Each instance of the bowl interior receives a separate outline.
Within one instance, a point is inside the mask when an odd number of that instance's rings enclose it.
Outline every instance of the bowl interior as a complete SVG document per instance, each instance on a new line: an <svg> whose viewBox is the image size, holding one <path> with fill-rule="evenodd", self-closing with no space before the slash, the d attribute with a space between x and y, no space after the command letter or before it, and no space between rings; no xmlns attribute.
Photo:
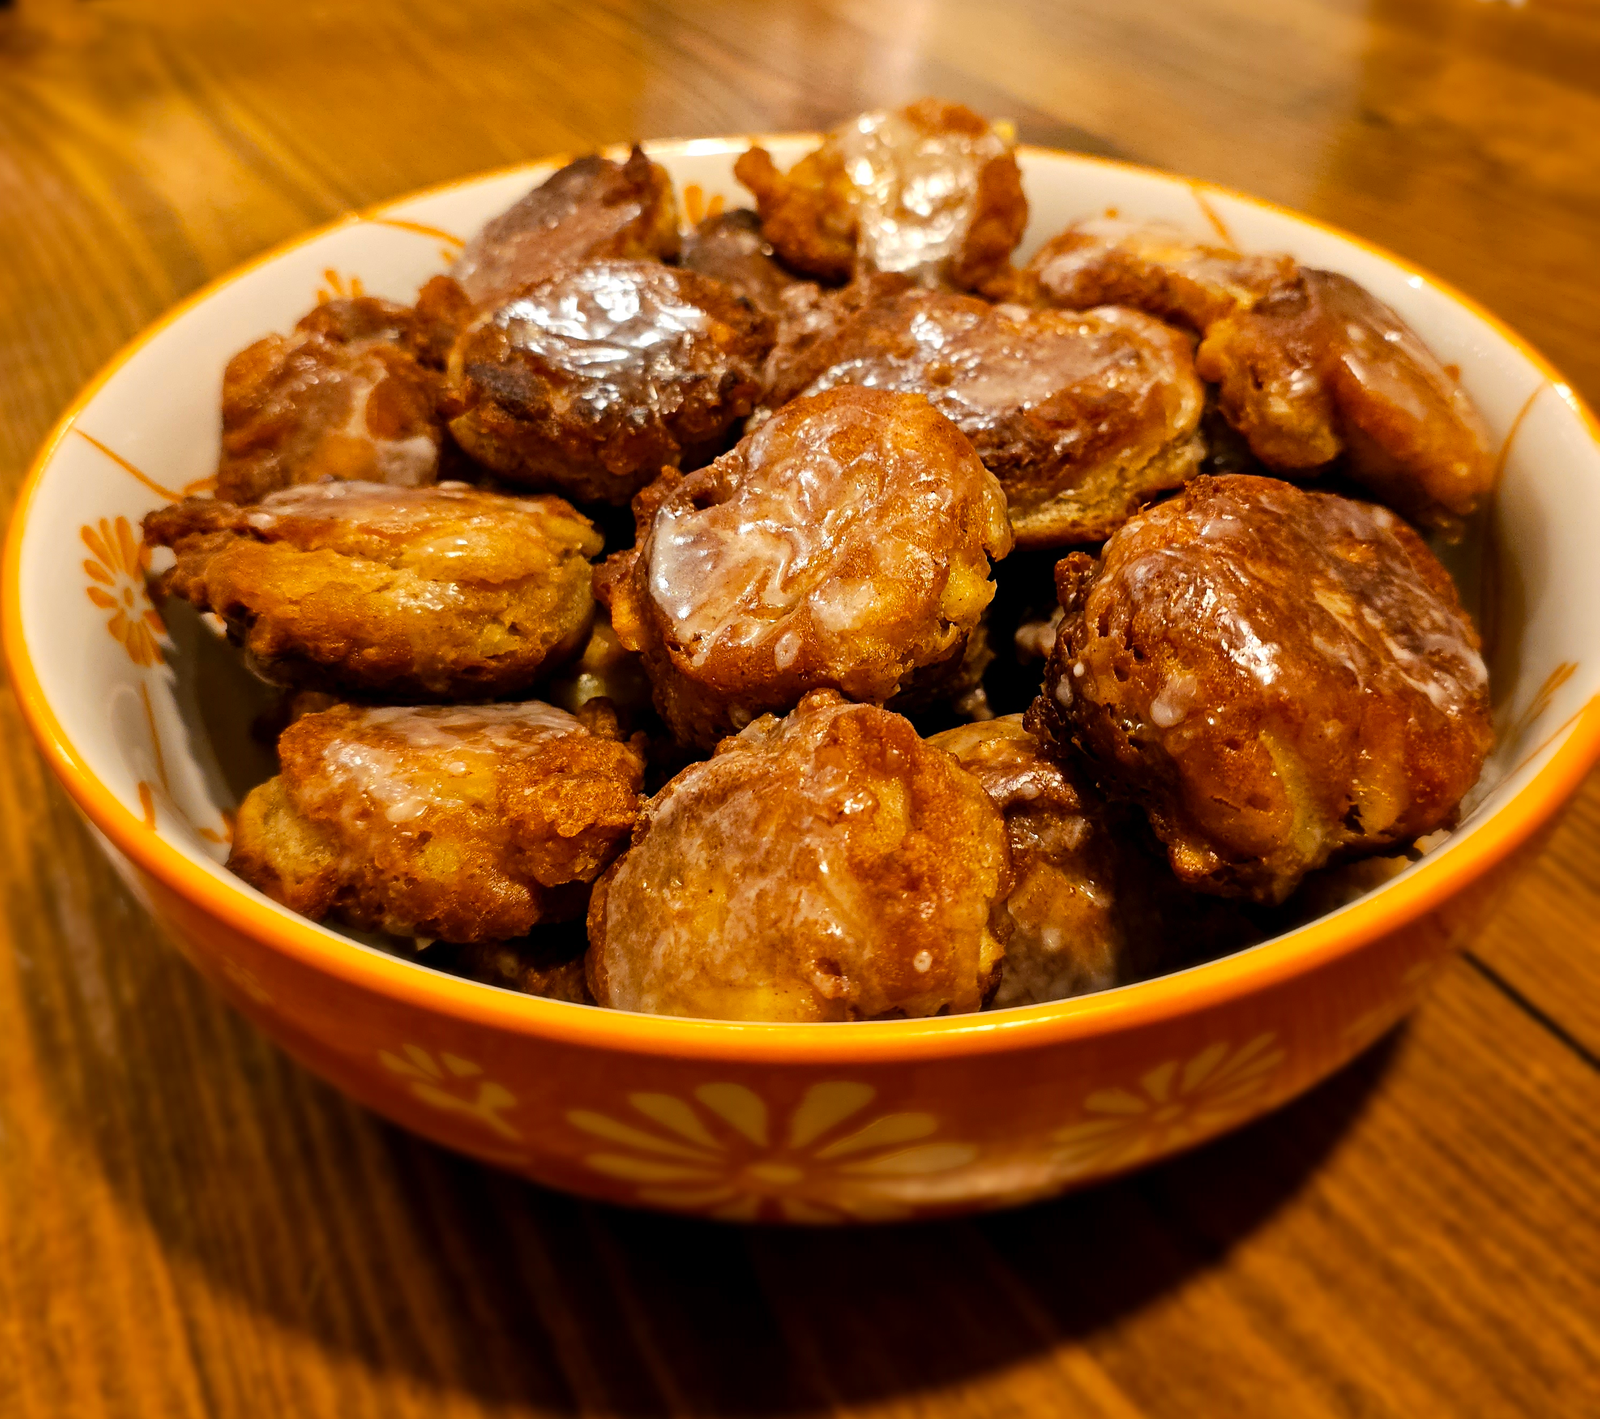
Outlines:
<svg viewBox="0 0 1600 1419"><path fill-rule="evenodd" d="M151 508L208 486L217 458L219 380L229 357L268 331L285 330L319 298L363 292L409 302L422 282L448 264L466 236L549 174L553 161L466 181L374 208L292 243L202 292L125 351L56 429L24 494L13 533L9 644L21 691L76 796L109 834L157 872L179 860L258 900L290 930L315 932L351 952L380 948L294 917L224 871L232 811L243 788L270 770L247 725L269 699L190 614L163 625L143 592L137 525ZM1200 237L1251 250L1286 250L1303 263L1348 273L1394 307L1459 375L1487 421L1503 470L1492 507L1463 543L1446 554L1485 635L1496 710L1498 745L1453 834L1377 893L1384 894L1460 851L1551 763L1600 687L1600 559L1600 444L1593 421L1558 375L1500 324L1436 282L1357 240L1264 203L1171 176L1066 154L1026 149L1020 154L1032 215L1022 255L1074 219L1105 214L1165 220ZM674 175L689 219L748 200L731 175L743 138L645 145ZM786 165L814 140L794 135L764 141Z"/></svg>

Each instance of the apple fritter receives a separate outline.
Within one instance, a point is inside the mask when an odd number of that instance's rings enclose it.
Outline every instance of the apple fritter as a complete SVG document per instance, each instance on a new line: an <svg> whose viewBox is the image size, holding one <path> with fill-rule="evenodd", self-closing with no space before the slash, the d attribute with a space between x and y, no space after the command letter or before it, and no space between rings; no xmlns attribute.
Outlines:
<svg viewBox="0 0 1600 1419"><path fill-rule="evenodd" d="M278 489L335 478L417 487L436 481L444 430L435 408L439 392L437 375L418 360L414 344L414 311L370 296L326 302L301 320L290 336L268 335L230 359L223 379L221 452L217 475L217 495L235 503L251 503Z"/></svg>
<svg viewBox="0 0 1600 1419"><path fill-rule="evenodd" d="M452 351L447 402L451 431L466 452L511 484L562 492L581 500L622 504L666 467L699 460L723 448L732 426L750 412L760 392L762 364L773 341L773 321L718 280L652 261L602 261L576 266L528 287L470 324Z"/></svg>
<svg viewBox="0 0 1600 1419"><path fill-rule="evenodd" d="M497 307L526 285L546 279L567 265L605 258L655 260L675 258L680 248L676 199L669 175L635 146L625 164L596 155L583 156L562 168L508 210L490 221L465 246L449 272L475 307L485 310Z"/></svg>
<svg viewBox="0 0 1600 1419"><path fill-rule="evenodd" d="M1275 254L1245 255L1229 249L1196 242L1176 228L1157 223L1140 224L1115 219L1097 219L1077 223L1046 242L1029 261L1024 272L1035 296L1047 305L1079 311L1110 304L1131 307L1202 333L1216 320L1247 308L1278 285L1293 280L1298 269L1291 257Z"/></svg>
<svg viewBox="0 0 1600 1419"><path fill-rule="evenodd" d="M991 1003L992 1008L1038 1003L1109 988L1136 977L1119 911L1115 852L1103 806L1091 790L1066 772L1025 727L1019 714L961 726L930 737L928 743L949 753L978 780L1005 818L1015 881L1001 908L1010 925L1002 977Z"/></svg>
<svg viewBox="0 0 1600 1419"><path fill-rule="evenodd" d="M590 884L622 848L638 814L644 765L637 748L607 736L603 718L594 732L576 717L537 701L503 705L359 708L345 704L300 718L279 739L280 774L249 792L239 810L228 867L267 895L316 921L331 916L357 928L467 943L522 937L538 922L581 916Z"/></svg>
<svg viewBox="0 0 1600 1419"><path fill-rule="evenodd" d="M1221 409L1265 466L1289 475L1318 470L1341 456L1343 471L1390 507L1427 529L1454 536L1492 490L1494 471L1482 418L1459 384L1400 317L1356 282L1336 273L1307 269L1248 308L1212 323L1195 357L1201 377L1217 383Z"/></svg>
<svg viewBox="0 0 1600 1419"><path fill-rule="evenodd" d="M749 208L737 208L707 216L686 239L681 261L682 267L722 282L775 319L783 314L783 293L797 286L811 285L784 267L761 232L759 216Z"/></svg>
<svg viewBox="0 0 1600 1419"><path fill-rule="evenodd" d="M1131 519L1105 546L1099 564L1079 552L1057 564L1057 586L1065 612L1029 724L1085 751L1103 789L1143 806L1181 881L1209 892L1281 902L1307 873L1335 859L1370 855L1449 825L1493 743L1487 676L1476 635L1445 569L1413 530L1386 509L1267 478L1200 477L1177 496Z"/></svg>
<svg viewBox="0 0 1600 1419"><path fill-rule="evenodd" d="M1200 377L1216 385L1221 412L1265 468L1288 477L1314 475L1333 465L1418 526L1454 536L1491 490L1493 473L1482 419L1458 382L1396 313L1348 276L1298 266L1288 255L1247 255L1195 242L1166 226L1086 221L1047 242L1028 264L1022 284L1036 300L1077 310L1112 301L1188 326L1204 336L1194 359Z"/></svg>
<svg viewBox="0 0 1600 1419"><path fill-rule="evenodd" d="M947 292L895 286L881 278L873 290L850 289L823 299L828 311L791 323L769 362L769 404L847 384L922 394L969 437L976 452L1005 489L1019 547L1047 547L1100 541L1144 502L1195 475L1205 450L1198 430L1205 399L1186 336L1139 312L1111 307L1081 313L1034 311Z"/></svg>
<svg viewBox="0 0 1600 1419"><path fill-rule="evenodd" d="M173 548L177 563L162 577L161 588L221 617L262 677L282 684L390 699L490 698L521 693L581 648L593 614L590 561L603 544L593 525L558 497L505 497L451 482L417 490L360 482L330 482L282 490L245 509L213 499L191 499L149 514L143 527L149 543Z"/></svg>
<svg viewBox="0 0 1600 1419"><path fill-rule="evenodd" d="M903 717L872 706L849 704L834 691L814 691L787 718L764 716L669 782L646 806L628 852L598 881L589 908L588 978L598 1003L633 1011L724 1019L808 1021L933 1015L977 1010L993 984L1005 948L997 908L1011 884L1005 825L980 784L947 754L926 744Z"/></svg>
<svg viewBox="0 0 1600 1419"><path fill-rule="evenodd" d="M1026 728L1020 714L957 727L933 736L928 742L949 752L977 778L1005 818L1015 880L1002 908L1010 928L1002 977L987 1009L1038 1004L1126 984L1236 949L1259 939L1262 933L1237 903L1198 895L1178 883L1135 810L1107 804L1074 760Z"/></svg>
<svg viewBox="0 0 1600 1419"><path fill-rule="evenodd" d="M1012 546L1003 493L957 428L918 396L845 386L788 404L714 463L689 475L668 472L636 501L636 546L609 559L596 575L596 592L609 607L620 644L643 654L659 712L679 739L707 748L764 712L788 710L811 688L833 687L855 700L886 702L901 692L970 689L968 649L994 591L989 566Z"/></svg>
<svg viewBox="0 0 1600 1419"><path fill-rule="evenodd" d="M831 132L821 146L782 174L767 151L755 146L739 158L734 173L756 198L764 235L787 266L826 281L843 282L861 270L891 272L993 295L1010 291L1013 275L1009 259L1027 224L1027 206L1010 134L960 104L927 98L901 109L864 112Z"/></svg>

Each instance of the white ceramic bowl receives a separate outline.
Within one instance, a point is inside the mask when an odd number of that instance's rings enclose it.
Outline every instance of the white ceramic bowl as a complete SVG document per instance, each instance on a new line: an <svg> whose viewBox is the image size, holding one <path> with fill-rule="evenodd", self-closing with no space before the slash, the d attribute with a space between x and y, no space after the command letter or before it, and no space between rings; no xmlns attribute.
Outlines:
<svg viewBox="0 0 1600 1419"><path fill-rule="evenodd" d="M261 771L244 732L249 692L200 636L168 637L144 594L136 528L150 509L206 484L218 457L218 385L228 357L269 330L285 330L322 295L362 291L404 301L450 260L463 238L551 172L554 160L456 183L353 215L273 251L195 295L125 350L74 404L46 442L16 508L4 568L4 645L22 706L47 756L131 885L218 988L297 1056L361 1100L437 1140L560 1186L618 1200L737 1217L821 1221L951 1211L1037 1196L1159 1157L1244 1121L1302 1091L1380 1034L1414 1001L1428 966L1472 933L1493 886L1580 781L1600 750L1600 428L1556 372L1513 333L1466 298L1372 246L1301 216L1193 181L1084 157L1024 148L1020 156L1033 217L1022 254L1074 219L1105 213L1160 220L1246 250L1276 250L1356 278L1401 313L1445 363L1455 364L1496 440L1502 475L1486 526L1453 555L1454 570L1487 631L1500 742L1451 839L1370 896L1268 944L1179 974L1059 1004L949 1019L824 1026L754 1026L633 1016L529 998L457 980L294 916L229 875L222 865L238 784ZM715 202L741 203L730 166L749 138L646 144L674 176L691 219ZM816 140L793 135L763 140L786 165Z"/></svg>

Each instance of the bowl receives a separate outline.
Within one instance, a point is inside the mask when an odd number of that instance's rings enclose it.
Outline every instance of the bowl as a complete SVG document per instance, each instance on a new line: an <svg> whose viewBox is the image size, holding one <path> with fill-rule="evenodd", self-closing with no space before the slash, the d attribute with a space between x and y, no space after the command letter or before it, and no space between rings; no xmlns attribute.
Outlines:
<svg viewBox="0 0 1600 1419"><path fill-rule="evenodd" d="M1245 250L1276 250L1356 278L1399 312L1459 375L1493 432L1501 471L1493 504L1451 562L1485 635L1495 699L1497 749L1456 830L1396 878L1329 915L1237 954L1154 980L1063 1002L953 1018L823 1025L729 1023L633 1015L529 997L447 976L383 948L299 918L231 876L223 866L239 784L249 781L249 685L192 622L165 627L146 594L137 528L146 511L208 485L217 457L220 372L232 353L330 295L364 292L405 301L458 251L463 238L559 166L557 158L455 183L350 215L274 250L200 291L132 343L76 400L47 439L17 503L4 562L4 647L31 731L125 881L218 992L305 1065L368 1107L436 1142L556 1188L616 1202L735 1220L822 1223L944 1215L1042 1197L1148 1163L1243 1124L1300 1094L1381 1036L1416 1002L1434 968L1480 929L1495 897L1600 753L1600 427L1556 371L1512 331L1458 292L1360 239L1250 197L1175 176L1083 156L1023 147L1018 153L1033 211L1023 253L1074 219L1109 213L1160 220ZM754 140L786 165L816 141L804 134L646 144L676 180L689 220L743 200L731 163Z"/></svg>

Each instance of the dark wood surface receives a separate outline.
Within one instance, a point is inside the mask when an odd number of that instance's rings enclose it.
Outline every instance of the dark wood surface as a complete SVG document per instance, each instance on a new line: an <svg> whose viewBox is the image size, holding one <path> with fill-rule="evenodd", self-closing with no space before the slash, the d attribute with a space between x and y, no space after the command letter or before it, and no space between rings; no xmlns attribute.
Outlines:
<svg viewBox="0 0 1600 1419"><path fill-rule="evenodd" d="M1452 967L1409 1026L1280 1116L1178 1162L1062 1202L957 1225L824 1235L726 1229L598 1209L477 1168L378 1123L299 1070L213 999L126 895L29 745L8 695L0 699L0 1414L26 1416L786 1415L1405 1416L1600 1414L1600 779L1591 784L1475 951ZM500 163L627 138L820 125L858 108L933 90L1015 118L1023 138L1147 162L1245 188L1355 229L1460 284L1534 339L1592 402L1600 399L1600 9L1585 0L1190 0L774 3L590 0L561 4L22 0L0 14L0 484L9 503L38 439L76 390L127 338L206 278L339 211Z"/></svg>

